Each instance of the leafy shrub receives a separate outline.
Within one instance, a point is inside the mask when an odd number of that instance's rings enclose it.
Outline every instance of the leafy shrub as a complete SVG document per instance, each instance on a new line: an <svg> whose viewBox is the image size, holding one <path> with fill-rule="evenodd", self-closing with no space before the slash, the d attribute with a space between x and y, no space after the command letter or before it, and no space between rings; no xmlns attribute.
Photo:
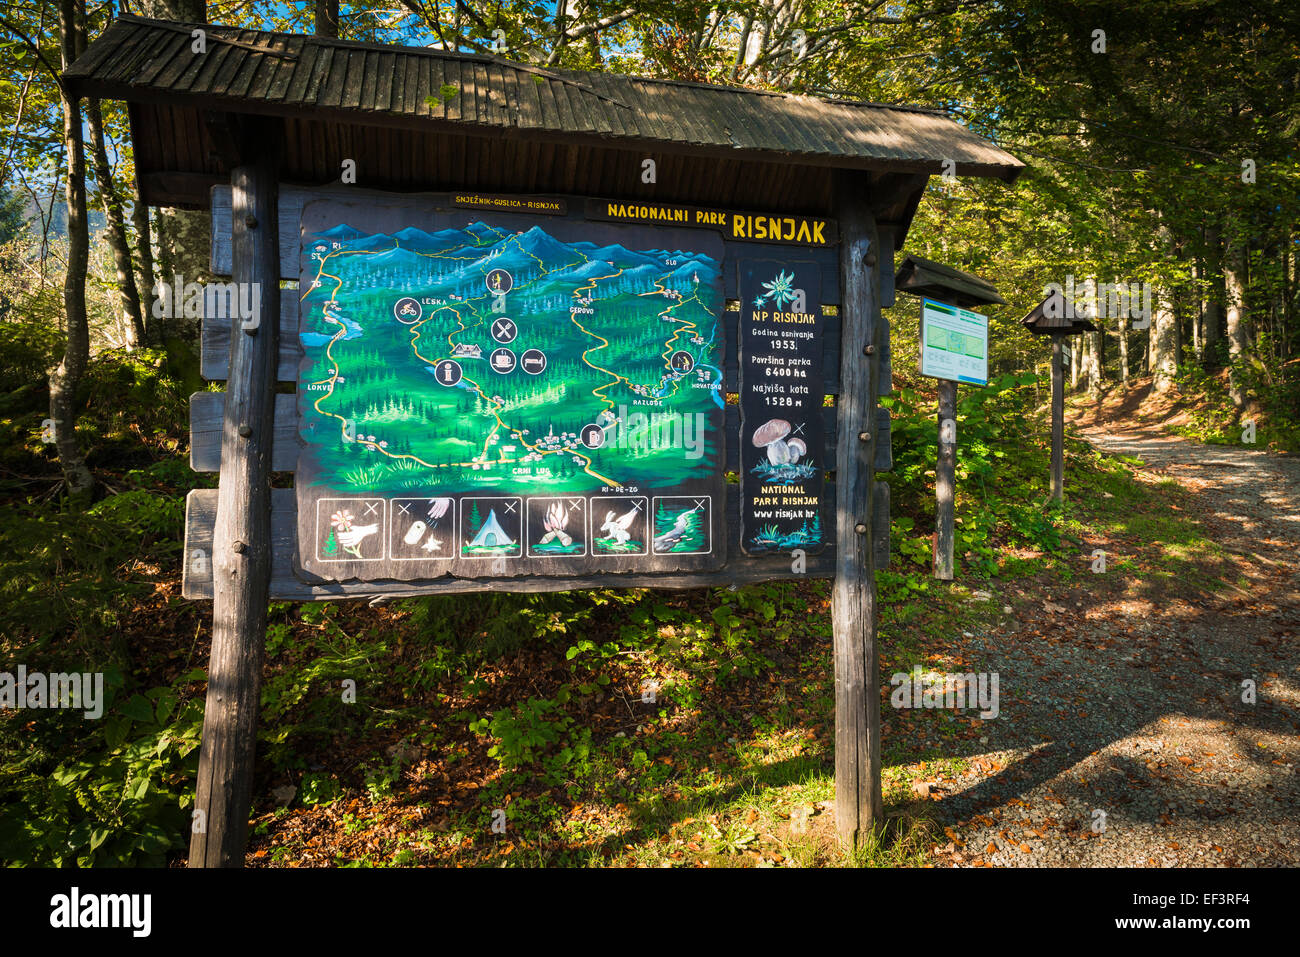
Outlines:
<svg viewBox="0 0 1300 957"><path fill-rule="evenodd" d="M27 638L45 642L62 635L95 636L116 625L118 613L144 585L124 579L118 570L143 554L147 538L164 555L178 552L183 519L183 501L178 497L137 490L107 497L84 513L56 505L10 509L0 527L0 632L12 640Z"/></svg>
<svg viewBox="0 0 1300 957"><path fill-rule="evenodd" d="M63 308L61 290L48 285L39 295L18 295L0 320L0 392L9 392L34 382L44 382L47 371L56 361L63 348L63 338L58 328Z"/></svg>
<svg viewBox="0 0 1300 957"><path fill-rule="evenodd" d="M197 699L181 703L181 686L203 677L202 671L183 675L172 687L161 687L120 700L121 674L106 675L105 694L109 699L102 721L86 721L79 711L50 711L30 723L28 732L0 736L0 760L6 772L0 779L0 862L33 866L163 866L168 852L185 848L190 833L188 808L192 805L203 710Z"/></svg>
<svg viewBox="0 0 1300 957"><path fill-rule="evenodd" d="M1060 537L1051 511L1046 508L1048 467L1045 451L1036 443L1026 441L1036 427L1028 415L1028 389L1038 378L1032 374L1000 376L983 388L968 388L958 393L957 432L955 555L968 572L987 576L997 574L1002 548L1013 545L1052 551L1060 547ZM932 478L935 465L937 434L934 397L909 388L899 388L881 403L891 410L894 468L882 478L890 483L893 532L892 554L906 562L881 578L882 588L916 592L928 590L928 583L919 575L911 581L909 568L929 567L932 560L930 536L935 514Z"/></svg>

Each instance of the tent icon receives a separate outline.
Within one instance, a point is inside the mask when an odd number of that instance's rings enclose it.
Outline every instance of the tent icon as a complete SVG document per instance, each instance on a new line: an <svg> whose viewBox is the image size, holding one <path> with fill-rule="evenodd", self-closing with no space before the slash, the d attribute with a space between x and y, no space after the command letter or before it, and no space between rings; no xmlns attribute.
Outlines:
<svg viewBox="0 0 1300 957"><path fill-rule="evenodd" d="M495 514L495 509L492 509L475 536L469 544L472 547L509 547L514 545L515 543L501 526Z"/></svg>

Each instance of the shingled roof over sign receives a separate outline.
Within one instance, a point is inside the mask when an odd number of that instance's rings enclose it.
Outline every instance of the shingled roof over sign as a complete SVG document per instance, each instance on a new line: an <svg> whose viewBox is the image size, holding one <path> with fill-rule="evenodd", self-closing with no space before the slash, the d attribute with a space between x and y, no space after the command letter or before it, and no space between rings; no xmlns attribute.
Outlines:
<svg viewBox="0 0 1300 957"><path fill-rule="evenodd" d="M386 126L395 136L387 148L427 147L429 134L565 144L563 163L571 166L617 150L638 150L739 161L718 174L736 176L744 163L777 161L791 167L846 167L898 174L941 173L945 159L956 162L958 174L1014 179L1024 167L1016 158L936 111L591 72L538 68L493 57L207 25L184 24L124 16L115 21L65 73L73 90L81 95L130 101L142 183L150 172L217 177L225 170L208 120L214 113L284 116L287 139L300 138L297 159L289 142L288 171L307 181L338 177L337 154L354 141L361 150L375 137L358 130ZM799 169L790 169L788 188L778 189L779 173L764 173L783 204L800 201L800 192L821 186L797 184ZM447 160L470 177L493 162L508 162L512 157L477 153ZM458 184L528 188L528 169L522 165L518 175ZM421 172L446 176L448 170L405 171L394 166L386 180L399 187ZM207 53L193 54L191 31L200 26L206 31ZM764 186L751 175L742 186L751 191ZM312 168L321 153L330 153L329 163ZM588 175L583 184L600 189Z"/></svg>
<svg viewBox="0 0 1300 957"><path fill-rule="evenodd" d="M913 254L906 257L900 266L895 277L895 289L917 296L928 297L966 307L987 304L1006 304L1006 300L999 295L993 284L975 275Z"/></svg>
<svg viewBox="0 0 1300 957"><path fill-rule="evenodd" d="M212 26L205 27L213 49L204 57L191 53L191 26L126 16L118 19L66 73L81 93L125 99L153 96L258 103L260 112L291 114L318 109L421 118L434 122L540 131L827 158L837 165L856 166L874 159L924 164L926 172L939 172L945 158L970 174L1014 178L1023 166L1018 160L939 113L918 108L874 105L700 84L531 67L489 57ZM447 85L459 92L432 107L427 98Z"/></svg>

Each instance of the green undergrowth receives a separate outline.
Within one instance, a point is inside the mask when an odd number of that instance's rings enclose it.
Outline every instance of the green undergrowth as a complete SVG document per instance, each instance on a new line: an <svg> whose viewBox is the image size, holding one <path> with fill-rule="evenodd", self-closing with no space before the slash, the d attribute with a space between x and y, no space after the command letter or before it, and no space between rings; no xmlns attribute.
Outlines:
<svg viewBox="0 0 1300 957"><path fill-rule="evenodd" d="M0 432L6 440L0 459L0 494L7 496L4 522L0 522L0 672L100 674L103 688L102 716L91 720L70 708L0 711L0 862L45 866L162 865L185 846L201 725L202 672L192 653L197 607L172 596L180 562L185 493L196 483L182 450L186 405L157 354L97 356L88 373L78 431L94 452L87 459L103 480L97 500L83 512L68 507L41 482L19 481L22 475L50 474L53 453L39 438L47 400L42 390L22 388L9 392L0 411Z"/></svg>
<svg viewBox="0 0 1300 957"><path fill-rule="evenodd" d="M1296 410L1300 408L1300 363L1292 362L1273 372L1257 360L1247 362L1238 360L1232 365L1231 374L1237 377L1246 408L1238 408L1231 399L1226 376L1206 373L1199 365L1189 364L1180 368L1175 383L1182 394L1202 397L1200 403L1188 412L1188 424L1167 426L1169 432L1210 444L1274 450L1293 454L1300 453L1300 422L1296 422Z"/></svg>

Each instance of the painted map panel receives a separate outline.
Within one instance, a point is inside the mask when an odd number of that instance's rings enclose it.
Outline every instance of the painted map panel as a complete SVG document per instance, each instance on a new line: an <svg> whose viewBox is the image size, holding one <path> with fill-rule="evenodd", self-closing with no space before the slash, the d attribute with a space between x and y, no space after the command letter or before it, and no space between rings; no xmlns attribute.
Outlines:
<svg viewBox="0 0 1300 957"><path fill-rule="evenodd" d="M706 570L724 563L724 396L722 390L722 243L713 233L436 207L427 201L355 203L321 200L305 206L301 222L299 430L304 447L297 470L299 567L331 580L587 574L592 572Z"/></svg>

